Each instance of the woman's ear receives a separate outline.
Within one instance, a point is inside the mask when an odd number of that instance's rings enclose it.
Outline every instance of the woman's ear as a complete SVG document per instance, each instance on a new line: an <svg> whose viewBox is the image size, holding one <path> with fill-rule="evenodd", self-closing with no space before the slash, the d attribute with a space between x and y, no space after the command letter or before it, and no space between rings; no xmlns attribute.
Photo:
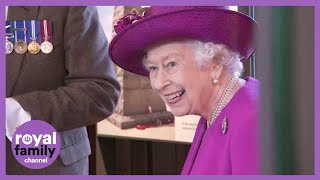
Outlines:
<svg viewBox="0 0 320 180"><path fill-rule="evenodd" d="M217 84L219 82L221 74L222 74L223 66L221 65L214 64L211 69L211 76L213 84Z"/></svg>

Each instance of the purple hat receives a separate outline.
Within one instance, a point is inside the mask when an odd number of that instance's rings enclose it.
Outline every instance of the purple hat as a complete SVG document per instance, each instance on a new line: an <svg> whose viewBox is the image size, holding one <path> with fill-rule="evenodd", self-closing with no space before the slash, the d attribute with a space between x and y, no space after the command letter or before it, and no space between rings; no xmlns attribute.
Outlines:
<svg viewBox="0 0 320 180"><path fill-rule="evenodd" d="M109 48L109 54L114 63L124 69L133 73L145 76L149 75L148 71L142 66L142 61L144 50L151 45L161 41L179 39L194 39L206 42L210 41L216 44L223 44L227 46L232 50L239 53L243 57L242 61L246 60L251 56L255 49L255 32L257 24L253 19L246 15L235 11L230 10L226 7L216 6L212 7L194 7L190 6L186 7L170 7L161 6L157 7L151 7L146 10L143 17L134 14L130 14L120 19L115 26L116 35L111 42Z"/></svg>

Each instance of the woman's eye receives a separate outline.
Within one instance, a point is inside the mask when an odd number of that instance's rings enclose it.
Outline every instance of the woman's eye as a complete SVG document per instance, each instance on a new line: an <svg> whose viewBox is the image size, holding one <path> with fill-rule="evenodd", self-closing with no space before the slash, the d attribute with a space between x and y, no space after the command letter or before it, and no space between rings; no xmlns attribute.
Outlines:
<svg viewBox="0 0 320 180"><path fill-rule="evenodd" d="M151 72L156 70L158 68L154 66L149 66L148 70Z"/></svg>
<svg viewBox="0 0 320 180"><path fill-rule="evenodd" d="M169 62L167 66L171 67L175 67L177 65L176 62Z"/></svg>
<svg viewBox="0 0 320 180"><path fill-rule="evenodd" d="M166 66L166 68L168 73L173 73L177 71L178 69L178 63L177 63L173 61L169 62Z"/></svg>

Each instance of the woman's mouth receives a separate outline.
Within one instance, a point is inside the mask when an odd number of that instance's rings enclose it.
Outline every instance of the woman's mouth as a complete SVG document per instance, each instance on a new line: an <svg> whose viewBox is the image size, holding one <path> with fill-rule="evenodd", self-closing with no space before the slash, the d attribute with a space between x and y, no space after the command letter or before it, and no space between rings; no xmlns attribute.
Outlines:
<svg viewBox="0 0 320 180"><path fill-rule="evenodd" d="M169 104L174 104L180 101L181 100L183 95L184 95L185 91L186 90L183 90L169 95L165 95L166 100L168 103Z"/></svg>

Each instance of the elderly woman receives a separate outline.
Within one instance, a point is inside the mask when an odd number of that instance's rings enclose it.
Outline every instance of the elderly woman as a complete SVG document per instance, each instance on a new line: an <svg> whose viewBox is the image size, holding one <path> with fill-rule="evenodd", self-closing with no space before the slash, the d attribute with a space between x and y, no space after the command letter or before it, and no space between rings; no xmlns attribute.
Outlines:
<svg viewBox="0 0 320 180"><path fill-rule="evenodd" d="M134 73L149 77L152 87L170 108L172 113L177 116L192 114L201 116L191 148L184 166L182 174L258 174L259 170L257 132L258 81L250 77L243 79L239 78L243 70L242 62L247 60L252 54L254 50L254 37L256 26L256 22L246 15L230 10L225 7L150 7L142 17L132 14L126 16L119 20L115 27L117 34L110 44L109 53L115 63L124 69Z"/></svg>

